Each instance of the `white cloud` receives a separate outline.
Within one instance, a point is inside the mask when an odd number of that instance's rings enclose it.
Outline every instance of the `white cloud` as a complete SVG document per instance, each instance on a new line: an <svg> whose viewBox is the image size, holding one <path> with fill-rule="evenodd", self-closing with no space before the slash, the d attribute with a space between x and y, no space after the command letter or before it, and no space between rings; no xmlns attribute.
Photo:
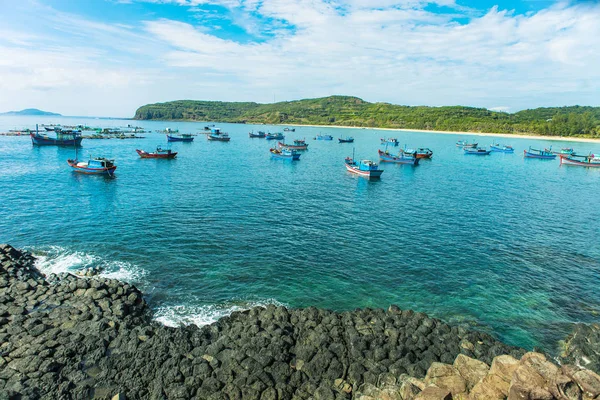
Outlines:
<svg viewBox="0 0 600 400"><path fill-rule="evenodd" d="M140 27L96 22L63 13L50 13L49 25L59 18L74 30L71 36L52 36L43 40L52 45L34 48L42 39L33 35L12 36L10 42L0 40L0 50L6 56L0 60L0 89L20 100L23 106L41 90L52 91L54 105L57 101L66 108L57 111L71 113L67 108L86 107L91 104L99 109L89 114L132 115L137 106L149 102L188 98L272 102L274 93L279 100L342 94L356 95L371 101L435 105L462 104L513 110L544 105L598 104L600 75L600 17L600 5L594 3L573 5L559 4L535 13L522 15L494 7L462 24L455 21L456 15L427 12L420 1L366 0L348 0L343 3L323 0L213 0L174 0L188 7L218 3L233 10L240 25L246 17L248 30L254 29L263 40L238 42L220 37L207 27L166 19L148 20ZM275 29L275 36L265 39L260 30L273 19L294 26L293 30ZM101 98L80 98L76 107L68 97L78 87ZM14 108L8 100L0 99L0 108ZM463 12L451 1L447 1L459 15Z"/></svg>

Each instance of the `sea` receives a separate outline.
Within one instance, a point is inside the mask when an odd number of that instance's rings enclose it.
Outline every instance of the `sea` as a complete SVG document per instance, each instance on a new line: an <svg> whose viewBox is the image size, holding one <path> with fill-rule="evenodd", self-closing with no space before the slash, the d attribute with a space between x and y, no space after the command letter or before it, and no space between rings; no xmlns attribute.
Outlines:
<svg viewBox="0 0 600 400"><path fill-rule="evenodd" d="M139 126L149 131L143 139L83 140L78 159L101 156L116 159L115 178L79 175L71 171L66 160L75 156L74 148L33 147L29 136L0 136L0 242L32 251L38 258L38 267L46 273L74 272L91 267L103 267L102 275L133 283L143 291L157 321L170 326L209 324L234 311L269 304L297 307L316 306L340 311L366 307L387 308L390 304L427 313L448 322L491 333L508 344L552 352L577 322L591 323L600 321L600 170L560 165L558 160L523 159L524 148L572 147L579 153L600 152L600 143L564 142L546 140L348 128L295 127L295 132L284 132L288 141L305 138L310 145L297 162L272 159L268 149L276 143L248 137L250 131L283 131L283 126L55 117L6 117L0 117L0 131L35 127L35 123L111 127ZM381 164L384 172L380 180L369 180L345 171L344 157L376 160L381 138L398 137L400 147L387 147L394 153L402 146L432 148L433 159L421 161L418 166ZM200 133L192 143L168 143L162 130L168 128L195 134L214 124L231 135L230 143L210 142ZM515 146L515 154L466 155L455 145L458 140L475 141L486 147L495 141ZM175 160L140 159L135 149L153 150L159 145L179 152ZM337 137L354 136L353 144L338 144ZM334 141L312 140L318 134L333 135Z"/></svg>

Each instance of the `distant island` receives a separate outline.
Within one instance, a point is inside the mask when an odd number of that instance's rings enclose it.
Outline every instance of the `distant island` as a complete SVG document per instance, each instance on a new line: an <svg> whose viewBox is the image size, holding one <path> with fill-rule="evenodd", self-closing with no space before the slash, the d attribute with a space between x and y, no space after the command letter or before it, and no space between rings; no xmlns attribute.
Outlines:
<svg viewBox="0 0 600 400"><path fill-rule="evenodd" d="M404 106L387 103L370 103L356 97L346 96L329 96L331 97L265 104L250 102L231 102L183 100L145 105L137 109L134 118L140 120L177 120L229 122L233 123L319 125L387 128L445 131L532 134L556 136L600 137L600 107L578 106L539 108L510 113L493 111L483 108L456 106L433 107L425 106Z"/></svg>
<svg viewBox="0 0 600 400"><path fill-rule="evenodd" d="M3 113L0 113L0 116L62 116L61 114L43 111L38 109L32 108L28 108L30 109L26 109L19 111L11 111Z"/></svg>

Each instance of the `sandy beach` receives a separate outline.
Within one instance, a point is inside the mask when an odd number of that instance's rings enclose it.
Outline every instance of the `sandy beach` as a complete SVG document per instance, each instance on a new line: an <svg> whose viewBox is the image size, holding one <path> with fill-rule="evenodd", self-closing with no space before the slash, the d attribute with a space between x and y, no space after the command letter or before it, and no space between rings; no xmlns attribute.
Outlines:
<svg viewBox="0 0 600 400"><path fill-rule="evenodd" d="M498 133L476 132L443 131L435 130L408 129L398 128L359 127L351 126L327 125L297 124L282 124L281 126L316 127L327 128L345 128L371 130L391 131L410 132L421 132L467 136L486 136L510 138L528 138L542 140L569 142L577 142L600 143L600 138L563 137L537 135L535 134L516 134Z"/></svg>

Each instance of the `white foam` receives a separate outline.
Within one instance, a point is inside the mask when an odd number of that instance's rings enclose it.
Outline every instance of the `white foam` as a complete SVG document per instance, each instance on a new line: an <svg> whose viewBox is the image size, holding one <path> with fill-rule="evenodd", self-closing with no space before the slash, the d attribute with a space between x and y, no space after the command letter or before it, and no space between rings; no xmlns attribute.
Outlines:
<svg viewBox="0 0 600 400"><path fill-rule="evenodd" d="M271 304L278 306L284 305L273 299L267 299L258 301L249 301L234 303L229 303L210 305L195 305L191 304L170 306L164 306L157 309L154 314L154 319L158 322L170 327L175 327L188 325L192 324L200 327L211 324L223 317L227 316L236 311L242 311L259 306L265 306Z"/></svg>
<svg viewBox="0 0 600 400"><path fill-rule="evenodd" d="M135 265L127 262L106 260L101 257L96 255L72 250L59 246L51 246L40 249L31 249L36 258L35 266L44 274L69 272L73 273L77 271L92 267L99 267L103 270L100 275L102 277L120 280L126 282L140 282L146 271Z"/></svg>

